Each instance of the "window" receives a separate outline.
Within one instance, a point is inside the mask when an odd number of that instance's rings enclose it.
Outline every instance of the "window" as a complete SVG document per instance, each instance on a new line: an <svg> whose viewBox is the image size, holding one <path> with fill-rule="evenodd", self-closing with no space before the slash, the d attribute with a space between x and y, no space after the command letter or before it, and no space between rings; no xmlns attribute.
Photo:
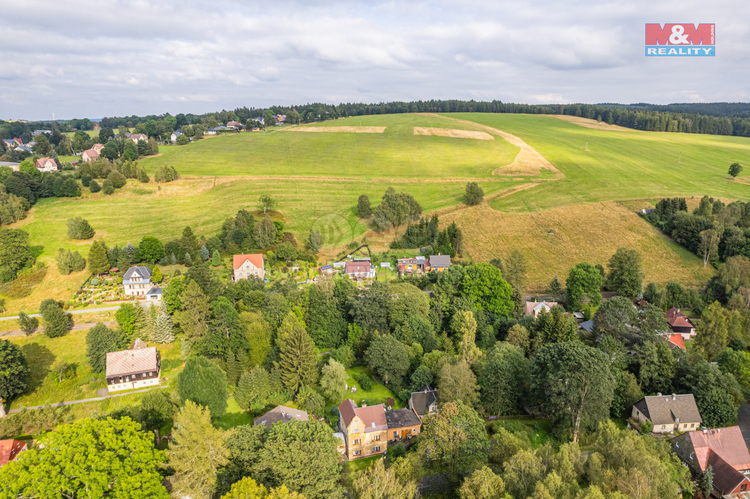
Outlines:
<svg viewBox="0 0 750 499"><path fill-rule="evenodd" d="M361 439L355 439L354 441L354 445L357 445L361 444Z"/></svg>
<svg viewBox="0 0 750 499"><path fill-rule="evenodd" d="M746 492L748 487L748 485L746 484L742 484L741 487L741 492Z"/></svg>
<svg viewBox="0 0 750 499"><path fill-rule="evenodd" d="M372 452L379 452L380 450L380 446L377 446L372 448Z"/></svg>
<svg viewBox="0 0 750 499"><path fill-rule="evenodd" d="M376 441L380 441L380 435L376 435L375 438Z"/></svg>
<svg viewBox="0 0 750 499"><path fill-rule="evenodd" d="M357 450L352 453L354 454L352 455L357 456L361 455L361 450Z"/></svg>
<svg viewBox="0 0 750 499"><path fill-rule="evenodd" d="M398 434L397 430L396 432L395 430L393 433L393 438L397 438Z"/></svg>

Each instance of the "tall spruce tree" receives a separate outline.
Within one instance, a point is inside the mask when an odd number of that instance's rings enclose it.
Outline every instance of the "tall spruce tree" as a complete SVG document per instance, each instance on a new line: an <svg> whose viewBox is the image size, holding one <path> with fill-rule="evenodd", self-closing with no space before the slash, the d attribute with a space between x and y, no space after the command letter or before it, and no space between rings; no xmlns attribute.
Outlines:
<svg viewBox="0 0 750 499"><path fill-rule="evenodd" d="M107 250L106 246L102 240L94 242L91 247L88 258L89 270L94 274L99 275L108 271L110 267L109 261L107 255Z"/></svg>
<svg viewBox="0 0 750 499"><path fill-rule="evenodd" d="M175 339L174 328L171 318L163 306L158 313L155 323L153 342L162 343L172 343Z"/></svg>
<svg viewBox="0 0 750 499"><path fill-rule="evenodd" d="M292 391L296 395L302 386L315 386L317 379L317 363L315 355L313 342L302 325L297 322L292 324L283 334L278 365L282 382L285 388Z"/></svg>
<svg viewBox="0 0 750 499"><path fill-rule="evenodd" d="M186 287L180 298L181 306L181 310L175 314L175 321L185 333L186 337L194 342L201 338L206 334L211 311L209 303L209 298L205 295L196 281L191 280Z"/></svg>
<svg viewBox="0 0 750 499"><path fill-rule="evenodd" d="M200 255L203 261L207 261L210 257L211 256L209 252L209 251L205 245L202 245L200 249Z"/></svg>
<svg viewBox="0 0 750 499"><path fill-rule="evenodd" d="M235 358L235 353L231 350L228 351L226 361L227 369L226 371L228 383L232 386L236 386L240 375L239 367Z"/></svg>
<svg viewBox="0 0 750 499"><path fill-rule="evenodd" d="M243 374L240 378L238 386L235 392L235 399L240 407L244 410L254 407L263 407L265 404L271 392L271 386L270 377L267 371L260 366L256 366Z"/></svg>

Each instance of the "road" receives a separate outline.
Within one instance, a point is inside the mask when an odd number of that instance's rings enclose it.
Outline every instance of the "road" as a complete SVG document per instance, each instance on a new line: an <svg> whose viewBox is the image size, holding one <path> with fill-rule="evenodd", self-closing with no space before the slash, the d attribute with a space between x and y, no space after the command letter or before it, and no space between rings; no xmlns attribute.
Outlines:
<svg viewBox="0 0 750 499"><path fill-rule="evenodd" d="M110 398L119 397L133 394L146 392L153 389L165 388L169 385L161 385L163 386L154 387L138 390L130 391L122 393L118 393L106 396L84 399L72 401L68 401L50 404L51 407L58 407L100 401ZM44 408L46 405L40 405L36 406L30 406L24 408L31 410ZM11 409L8 414L20 412L21 408Z"/></svg>
<svg viewBox="0 0 750 499"><path fill-rule="evenodd" d="M74 310L64 312L67 314L81 314L99 312L117 310L120 308L120 304L119 305L101 308ZM20 316L10 316L6 317L0 317L0 321L9 320L17 320ZM30 314L29 317L41 317L41 314Z"/></svg>

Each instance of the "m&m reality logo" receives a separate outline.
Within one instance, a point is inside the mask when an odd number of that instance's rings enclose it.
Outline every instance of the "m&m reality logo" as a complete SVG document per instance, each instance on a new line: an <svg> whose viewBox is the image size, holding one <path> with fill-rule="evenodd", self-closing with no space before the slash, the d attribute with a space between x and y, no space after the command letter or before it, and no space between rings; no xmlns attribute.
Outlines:
<svg viewBox="0 0 750 499"><path fill-rule="evenodd" d="M646 56L715 56L715 24L701 24L697 25L686 24L663 24L646 24Z"/></svg>

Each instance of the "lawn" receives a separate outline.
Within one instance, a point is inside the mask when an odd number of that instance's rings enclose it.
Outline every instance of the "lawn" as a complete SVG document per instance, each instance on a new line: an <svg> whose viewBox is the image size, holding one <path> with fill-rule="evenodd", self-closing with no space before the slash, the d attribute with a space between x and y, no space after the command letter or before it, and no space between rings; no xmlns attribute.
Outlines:
<svg viewBox="0 0 750 499"><path fill-rule="evenodd" d="M86 335L89 330L75 330L60 338L49 338L40 332L30 337L18 336L6 338L19 346L27 357L31 372L31 382L29 391L24 395L13 402L12 408L19 408L23 406L31 406L97 397L96 390L106 387L105 373L92 373L86 355ZM162 361L161 375L168 383L176 379L176 375L182 370L182 363L179 357L180 349L180 341L169 344L150 344L157 347L161 355ZM77 367L75 377L58 383L56 378L50 377L50 369L60 362L74 363Z"/></svg>
<svg viewBox="0 0 750 499"><path fill-rule="evenodd" d="M414 135L413 127L427 127L472 130L473 126L433 117L410 114L395 115L376 115L334 120L307 126L322 127L361 126L386 126L384 133L311 133L295 132L293 127L261 133L244 133L213 137L182 146L160 146L160 156L140 160L150 173L163 165L172 165L183 175L242 175L263 176L268 175L288 177L311 176L373 178L407 178L411 179L474 178L490 177L495 168L512 163L519 149L497 136L492 140L482 140Z"/></svg>
<svg viewBox="0 0 750 499"><path fill-rule="evenodd" d="M384 405L387 398L393 398L395 402L394 409L400 408L402 405L399 399L385 386L377 382L373 377L371 372L366 367L353 367L346 370L348 377L347 383L350 390L346 398L349 398L360 407L364 401L369 406L383 403ZM372 380L372 389L369 391L364 391L354 377L365 372ZM351 393L351 387L356 387L356 393Z"/></svg>
<svg viewBox="0 0 750 499"><path fill-rule="evenodd" d="M223 429L228 430L236 426L253 424L253 418L250 412L243 412L233 397L228 398L227 412L220 418L214 422L214 425Z"/></svg>

